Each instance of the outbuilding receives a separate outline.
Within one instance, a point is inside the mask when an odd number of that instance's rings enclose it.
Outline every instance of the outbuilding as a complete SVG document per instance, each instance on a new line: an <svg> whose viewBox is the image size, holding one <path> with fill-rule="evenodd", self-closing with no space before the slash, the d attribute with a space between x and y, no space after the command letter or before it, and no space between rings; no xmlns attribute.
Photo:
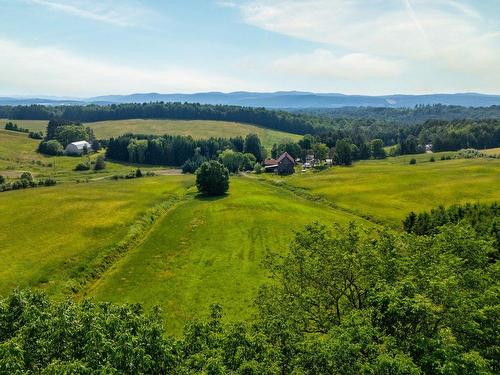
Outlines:
<svg viewBox="0 0 500 375"><path fill-rule="evenodd" d="M89 142L85 141L76 141L78 142L73 142L67 145L65 149L65 154L70 155L82 155L85 151L89 152L93 149L91 149L91 145Z"/></svg>

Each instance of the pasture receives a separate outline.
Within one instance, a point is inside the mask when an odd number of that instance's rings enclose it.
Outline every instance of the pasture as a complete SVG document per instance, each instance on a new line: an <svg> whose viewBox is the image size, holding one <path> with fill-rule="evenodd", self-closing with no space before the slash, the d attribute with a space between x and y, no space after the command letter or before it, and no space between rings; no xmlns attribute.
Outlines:
<svg viewBox="0 0 500 375"><path fill-rule="evenodd" d="M223 137L227 138L240 136L244 137L248 134L253 133L257 134L266 148L271 148L273 144L283 142L287 140L296 141L302 138L300 135L268 129L249 124L221 121L197 120L166 120L144 119L135 119L131 120L120 120L85 123L84 125L93 129L94 133L98 139L107 139L127 133L165 135L164 134L191 136L196 139L200 139L214 137ZM47 125L47 121L19 120L11 120L21 127L26 128L32 131L41 131L45 133ZM0 119L1 128L8 120Z"/></svg>
<svg viewBox="0 0 500 375"><path fill-rule="evenodd" d="M200 198L192 196L167 214L155 226L145 241L121 260L88 291L88 295L104 301L139 303L149 307L159 304L165 314L168 331L179 333L185 322L205 314L211 304L216 302L222 304L227 319L249 319L253 310L251 306L257 289L266 279L266 272L261 263L267 250L283 254L287 250L294 231L300 231L303 226L316 220L330 226L334 224L345 224L354 221L371 228L371 224L355 216L296 197L292 193L273 188L252 179L244 177L233 177L228 195L216 198Z"/></svg>
<svg viewBox="0 0 500 375"><path fill-rule="evenodd" d="M339 208L360 216L370 218L377 222L400 228L401 220L411 211L422 211L441 205L449 205L457 203L484 201L500 201L500 160L488 158L439 160L442 154L434 154L436 162L430 162L430 154L409 155L381 160L360 161L349 167L334 167L321 172L310 171L283 178L267 175L261 178L272 180L276 183L295 188L303 189L308 194L326 199ZM409 165L410 158L417 158L417 164Z"/></svg>
<svg viewBox="0 0 500 375"><path fill-rule="evenodd" d="M28 171L32 173L35 179L53 178L60 182L69 182L93 180L99 180L115 174L125 174L139 167L144 171L164 171L165 167L161 167L149 165L133 165L110 161L106 161L106 169L99 171L73 171L77 164L87 160L91 162L97 158L98 154L92 154L88 156L77 157L67 156L48 156L40 154L36 151L40 141L31 139L24 133L0 130L0 175L13 179L18 177L24 171Z"/></svg>
<svg viewBox="0 0 500 375"><path fill-rule="evenodd" d="M174 195L180 196L184 194L185 189L194 182L191 176L164 176L130 180L112 181L100 181L84 184L63 184L52 187L19 190L0 193L0 257L3 265L0 269L0 295L4 295L16 287L41 287L56 295L68 293L67 283L94 260L103 250L117 242L124 237L132 224L151 207L164 201Z"/></svg>

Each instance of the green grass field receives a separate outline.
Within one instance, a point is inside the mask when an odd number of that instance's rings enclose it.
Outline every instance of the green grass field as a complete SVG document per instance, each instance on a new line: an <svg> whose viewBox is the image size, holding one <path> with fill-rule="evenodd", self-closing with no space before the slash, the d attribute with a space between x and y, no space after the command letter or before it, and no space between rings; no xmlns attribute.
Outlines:
<svg viewBox="0 0 500 375"><path fill-rule="evenodd" d="M441 205L448 205L456 203L483 201L500 201L500 160L491 158L439 160L441 154L435 154L435 162L429 162L431 155L424 154L390 158L383 160L361 161L350 167L334 167L322 172L314 172L298 173L290 177L282 178L267 175L263 178L274 180L295 187L305 189L308 193L325 198L340 208L359 215L368 216L378 221L398 228L403 218L411 211L422 211ZM409 165L409 160L414 157L418 160L416 165Z"/></svg>
<svg viewBox="0 0 500 375"><path fill-rule="evenodd" d="M379 222L397 228L410 210L421 211L443 204L500 200L500 159L488 158L440 160L441 154L434 154L436 162L430 162L431 155L426 154L359 162L350 167L334 167L321 172L310 171L283 178L272 175L232 176L229 195L215 199L199 199L195 193L193 176L159 176L130 180L107 180L108 175L126 173L137 166L108 162L105 172L76 172L72 169L83 158L65 157L46 157L35 152L39 141L30 139L24 134L0 130L0 174L14 180L22 171L34 172L35 178L54 177L61 183L56 186L0 193L0 258L4 266L0 268L0 295L4 295L17 286L42 288L54 296L89 296L105 301L142 303L147 307L159 304L163 309L169 331L178 334L186 321L205 314L211 303L222 303L228 320L249 318L253 311L251 303L257 289L267 278L261 261L267 249L282 253L286 251L294 231L300 231L305 224L318 221L330 226L355 221L370 227ZM178 198L160 212L137 241L132 241L126 253L76 289L71 289L83 275L88 275L117 244L126 240L141 218L147 218L152 209L171 201L173 196ZM417 165L408 165L413 156L417 159Z"/></svg>
<svg viewBox="0 0 500 375"><path fill-rule="evenodd" d="M286 250L294 231L299 231L305 224L317 221L330 225L335 223L346 224L351 221L363 222L367 226L371 225L356 217L298 198L291 193L270 187L255 180L243 177L232 179L229 195L214 199L201 199L193 197L177 207L165 216L155 227L143 244L134 250L94 285L88 294L100 300L141 303L148 307L159 304L165 313L167 327L170 332L179 332L186 321L206 313L211 303L217 302L222 304L228 319L249 318L252 312L251 305L257 289L266 279L266 273L261 264L266 248L282 254Z"/></svg>
<svg viewBox="0 0 500 375"><path fill-rule="evenodd" d="M134 119L128 120L104 121L84 124L93 129L97 138L102 139L106 139L127 133L148 134L164 135L165 134L191 136L196 139L215 137L224 137L226 138L240 136L244 137L250 133L255 133L260 137L261 141L265 147L271 148L274 143L279 143L287 140L296 141L302 138L300 135L267 129L248 124L220 121L194 120L164 120ZM41 131L45 133L48 121L20 120L13 120L18 126L29 129L32 131ZM8 120L4 119L0 119L1 128Z"/></svg>
<svg viewBox="0 0 500 375"><path fill-rule="evenodd" d="M89 156L76 157L66 156L48 156L40 154L36 150L40 141L31 139L24 133L0 130L0 174L10 179L18 178L23 171L28 171L32 173L36 179L41 179L49 177L54 178L59 182L70 182L92 180L105 178L115 174L124 174L136 169L139 165L131 165L126 163L122 163L107 161L105 170L97 171L74 171L75 166L79 163L86 160L95 160L98 154L93 154ZM154 166L150 165L140 165L141 170L146 171L155 171L164 170L165 167Z"/></svg>
<svg viewBox="0 0 500 375"><path fill-rule="evenodd" d="M0 258L2 262L0 269L0 294L4 294L18 286L42 286L52 294L58 295L65 292L64 285L77 270L90 262L105 248L119 241L127 232L130 225L149 208L174 194L182 195L186 187L192 184L193 180L191 176L167 176L117 181L101 181L85 184L66 184L49 187L12 191L0 193Z"/></svg>

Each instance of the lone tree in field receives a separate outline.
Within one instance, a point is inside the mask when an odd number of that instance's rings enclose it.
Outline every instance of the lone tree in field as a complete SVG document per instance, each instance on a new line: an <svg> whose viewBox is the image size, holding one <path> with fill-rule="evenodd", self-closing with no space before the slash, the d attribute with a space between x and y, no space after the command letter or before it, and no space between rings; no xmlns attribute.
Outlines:
<svg viewBox="0 0 500 375"><path fill-rule="evenodd" d="M229 189L229 170L217 161L209 161L203 163L196 172L196 184L199 192L211 196L222 195Z"/></svg>

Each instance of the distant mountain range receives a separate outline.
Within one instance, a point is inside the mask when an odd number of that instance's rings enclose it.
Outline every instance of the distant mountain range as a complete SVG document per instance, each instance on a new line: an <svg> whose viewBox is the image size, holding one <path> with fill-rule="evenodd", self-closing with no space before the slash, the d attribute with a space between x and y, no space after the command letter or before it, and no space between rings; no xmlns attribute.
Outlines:
<svg viewBox="0 0 500 375"><path fill-rule="evenodd" d="M357 95L347 95L335 93L320 93L287 91L285 92L262 93L254 92L234 92L230 93L212 92L184 94L139 93L128 95L111 95L86 98L32 97L0 97L0 105L27 105L34 104L57 105L86 104L109 104L153 102L157 101L170 102L189 102L207 104L221 104L245 106L289 109L310 108L370 107L400 108L431 104L455 105L470 107L484 107L494 105L500 105L500 95L491 95L472 93L442 94L410 95L389 95L379 96Z"/></svg>

